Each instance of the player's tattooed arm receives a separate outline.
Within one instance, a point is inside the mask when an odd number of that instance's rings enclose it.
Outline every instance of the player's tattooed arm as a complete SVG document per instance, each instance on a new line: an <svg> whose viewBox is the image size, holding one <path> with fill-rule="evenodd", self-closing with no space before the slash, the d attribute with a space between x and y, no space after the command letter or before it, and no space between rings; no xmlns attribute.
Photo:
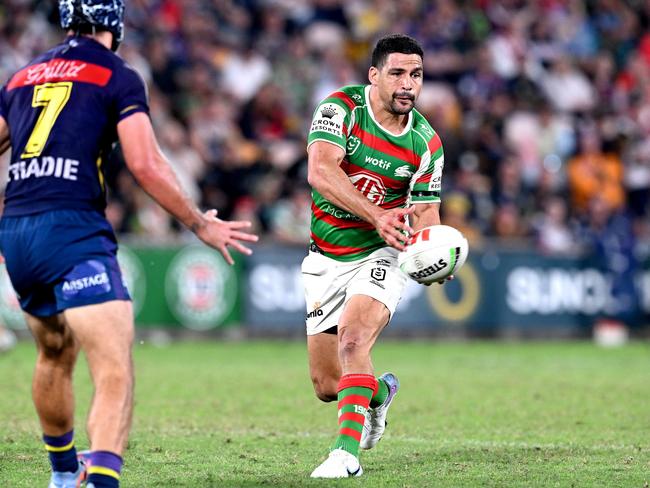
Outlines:
<svg viewBox="0 0 650 488"><path fill-rule="evenodd" d="M389 210L385 210L369 201L366 197L353 186L345 172L340 167L345 153L341 147L324 141L315 141L308 148L308 179L311 186L330 202L372 224L387 244L400 250L405 248L407 237L413 231L405 220L405 216L412 213L413 209L398 208Z"/></svg>
<svg viewBox="0 0 650 488"><path fill-rule="evenodd" d="M10 147L10 134L8 125L5 120L1 115L0 118L0 156Z"/></svg>

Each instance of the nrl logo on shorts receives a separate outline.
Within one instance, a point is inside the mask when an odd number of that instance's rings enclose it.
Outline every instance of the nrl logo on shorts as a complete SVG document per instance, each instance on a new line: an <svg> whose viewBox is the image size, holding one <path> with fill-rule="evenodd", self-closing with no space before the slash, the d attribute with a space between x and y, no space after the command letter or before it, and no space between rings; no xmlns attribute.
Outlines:
<svg viewBox="0 0 650 488"><path fill-rule="evenodd" d="M355 136L350 136L347 141L347 153L350 155L354 154L354 153L359 147L361 142L359 138Z"/></svg>
<svg viewBox="0 0 650 488"><path fill-rule="evenodd" d="M326 106L324 106L321 110L321 114L324 118L331 119L337 114L336 108L330 105Z"/></svg>

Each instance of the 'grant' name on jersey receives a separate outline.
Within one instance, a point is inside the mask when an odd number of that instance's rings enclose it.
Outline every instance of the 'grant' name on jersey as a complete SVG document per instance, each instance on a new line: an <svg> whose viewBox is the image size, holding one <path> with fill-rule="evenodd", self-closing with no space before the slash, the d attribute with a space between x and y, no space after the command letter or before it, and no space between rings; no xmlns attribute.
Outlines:
<svg viewBox="0 0 650 488"><path fill-rule="evenodd" d="M58 157L45 156L41 158L33 158L30 160L16 162L9 165L9 181L25 180L31 178L53 177L76 181L80 161L71 159Z"/></svg>

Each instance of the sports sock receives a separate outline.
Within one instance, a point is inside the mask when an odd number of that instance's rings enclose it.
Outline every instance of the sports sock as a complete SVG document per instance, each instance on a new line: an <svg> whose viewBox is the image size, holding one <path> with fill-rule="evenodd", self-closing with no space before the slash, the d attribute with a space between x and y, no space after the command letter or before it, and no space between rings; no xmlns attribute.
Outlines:
<svg viewBox="0 0 650 488"><path fill-rule="evenodd" d="M341 377L338 386L338 400L339 434L331 449L341 448L358 457L360 442L365 416L370 400L377 388L377 380L373 375L365 374L349 374Z"/></svg>
<svg viewBox="0 0 650 488"><path fill-rule="evenodd" d="M386 382L380 378L377 378L378 387L375 393L371 399L369 406L371 408L375 408L378 406L383 404L388 396L389 392L389 388Z"/></svg>
<svg viewBox="0 0 650 488"><path fill-rule="evenodd" d="M92 451L87 458L87 470L88 476L86 480L87 486L94 486L94 488L118 488L120 475L122 464L122 458L116 454L108 451Z"/></svg>
<svg viewBox="0 0 650 488"><path fill-rule="evenodd" d="M51 465L53 471L62 472L76 472L78 468L77 453L74 444L74 430L59 436L50 436L43 433L43 439L45 447L48 452Z"/></svg>

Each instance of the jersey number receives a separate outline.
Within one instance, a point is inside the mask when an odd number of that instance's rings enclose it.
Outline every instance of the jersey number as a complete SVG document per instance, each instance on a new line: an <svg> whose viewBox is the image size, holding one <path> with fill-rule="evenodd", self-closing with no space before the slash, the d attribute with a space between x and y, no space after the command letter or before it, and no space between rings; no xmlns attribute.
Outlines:
<svg viewBox="0 0 650 488"><path fill-rule="evenodd" d="M35 86L33 94L32 107L44 107L41 111L37 121L25 147L22 158L35 157L40 155L49 137L51 131L55 123L63 108L69 100L72 87L72 82L58 82L56 83L47 83Z"/></svg>

